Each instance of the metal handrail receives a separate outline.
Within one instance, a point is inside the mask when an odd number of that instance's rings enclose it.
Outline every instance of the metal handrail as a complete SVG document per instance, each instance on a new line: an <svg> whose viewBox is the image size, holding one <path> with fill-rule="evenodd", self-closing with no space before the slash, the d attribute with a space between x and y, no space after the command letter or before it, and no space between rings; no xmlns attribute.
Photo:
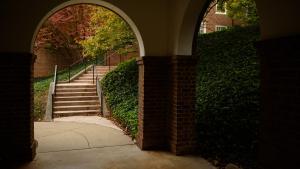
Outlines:
<svg viewBox="0 0 300 169"><path fill-rule="evenodd" d="M95 77L95 65L94 63L92 68L93 70L93 83L94 85Z"/></svg>
<svg viewBox="0 0 300 169"><path fill-rule="evenodd" d="M87 69L86 58L86 57L83 58L73 63L68 66L68 81L70 84L71 80L71 68L76 65L80 63L84 63L85 73Z"/></svg>

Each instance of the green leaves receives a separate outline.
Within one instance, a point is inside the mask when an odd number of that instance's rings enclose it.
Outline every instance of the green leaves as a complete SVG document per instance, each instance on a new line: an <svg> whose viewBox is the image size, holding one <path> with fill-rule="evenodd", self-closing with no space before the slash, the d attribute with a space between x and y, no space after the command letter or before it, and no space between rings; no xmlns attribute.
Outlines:
<svg viewBox="0 0 300 169"><path fill-rule="evenodd" d="M197 66L196 103L197 113L196 111L197 132L199 140L200 150L203 156L221 159L226 162L235 162L247 166L243 168L255 166L255 161L257 146L257 136L259 121L260 106L259 97L259 64L255 49L253 46L255 41L259 38L259 29L256 27L249 27L245 28L235 28L220 32L201 35L198 39L198 48L199 62ZM126 128L128 129L133 137L136 135L138 123L138 67L134 59L120 65L113 71L107 74L101 82L103 90L114 117Z"/></svg>
<svg viewBox="0 0 300 169"><path fill-rule="evenodd" d="M258 17L256 5L254 0L225 0L227 4L226 6L227 10L227 15L234 19L240 20L241 21L245 24L250 25L257 25L259 21L259 17Z"/></svg>
<svg viewBox="0 0 300 169"><path fill-rule="evenodd" d="M93 57L97 56L102 55L108 51L115 51L119 54L126 54L127 49L128 47L136 45L136 42L134 34L128 25L124 20L114 13L104 8L99 7L92 13L91 22L91 28L96 33L85 40L79 42L83 47L83 54L86 56L93 56Z"/></svg>
<svg viewBox="0 0 300 169"><path fill-rule="evenodd" d="M135 59L133 59L122 63L114 70L110 72L102 79L101 84L103 91L107 101L107 103L112 110L112 114L114 118L118 120L123 127L128 129L132 137L136 137L135 136L137 132L138 120L137 114L138 106L138 68Z"/></svg>
<svg viewBox="0 0 300 169"><path fill-rule="evenodd" d="M224 31L208 34L204 34L198 37L198 54L200 58L197 67L197 87L196 91L197 99L197 126L201 154L214 158L220 158L227 162L234 162L249 166L254 166L257 147L257 137L260 108L259 85L259 66L258 59L254 45L255 41L259 39L259 29L256 27L239 28L239 27Z"/></svg>

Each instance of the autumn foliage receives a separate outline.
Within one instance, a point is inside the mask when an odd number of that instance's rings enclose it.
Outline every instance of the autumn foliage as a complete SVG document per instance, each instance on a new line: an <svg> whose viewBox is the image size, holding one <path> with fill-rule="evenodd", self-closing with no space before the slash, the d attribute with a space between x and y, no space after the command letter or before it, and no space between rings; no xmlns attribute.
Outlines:
<svg viewBox="0 0 300 169"><path fill-rule="evenodd" d="M107 52L115 51L122 54L128 51L136 50L136 41L133 33L125 21L116 14L105 8L99 6L84 4L79 5L75 5L67 7L57 12L47 19L40 29L35 42L34 51L36 51L40 48L46 48L55 51L63 51L69 55L73 55L71 51L77 50L85 56L91 56L102 55Z"/></svg>

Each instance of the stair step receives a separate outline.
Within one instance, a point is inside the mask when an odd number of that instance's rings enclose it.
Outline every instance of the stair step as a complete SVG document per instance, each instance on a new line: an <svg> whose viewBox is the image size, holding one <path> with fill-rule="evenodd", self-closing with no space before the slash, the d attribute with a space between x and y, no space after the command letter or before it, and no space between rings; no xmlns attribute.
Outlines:
<svg viewBox="0 0 300 169"><path fill-rule="evenodd" d="M96 92L96 88L58 88L60 89L56 89L56 93L63 92Z"/></svg>
<svg viewBox="0 0 300 169"><path fill-rule="evenodd" d="M98 96L80 96L64 97L57 97L57 95L54 99L54 101L82 101L93 100L97 100L99 99Z"/></svg>
<svg viewBox="0 0 300 169"><path fill-rule="evenodd" d="M87 110L98 110L100 109L100 105L77 105L75 106L56 106L53 108L55 113L55 111L72 111Z"/></svg>
<svg viewBox="0 0 300 169"><path fill-rule="evenodd" d="M117 66L95 66L95 68L107 68L108 70L109 67L112 68L116 68Z"/></svg>
<svg viewBox="0 0 300 169"><path fill-rule="evenodd" d="M68 106L79 105L77 106L82 105L97 105L101 104L99 102L99 100L85 100L83 101L58 101L54 102L54 107L57 106Z"/></svg>
<svg viewBox="0 0 300 169"><path fill-rule="evenodd" d="M89 78L93 79L93 75L83 75L77 78L83 78L81 77L85 78ZM106 76L103 74L99 75L98 73L98 77L102 76ZM95 75L94 77L95 79L97 75Z"/></svg>
<svg viewBox="0 0 300 169"><path fill-rule="evenodd" d="M65 96L95 96L97 95L96 91L92 92L56 92L56 95L54 95L58 97Z"/></svg>
<svg viewBox="0 0 300 169"><path fill-rule="evenodd" d="M93 81L91 80L75 80L71 82L76 83L80 83L93 84Z"/></svg>
<svg viewBox="0 0 300 169"><path fill-rule="evenodd" d="M99 79L102 79L107 73L115 68L115 66L107 67L109 66L96 66L94 71L90 69L83 73L75 79L70 83L60 83L56 85L56 94L54 98L53 109L53 116L56 117L75 116L100 115L100 106L99 99L96 92L96 83L93 84L93 77L95 80L97 75Z"/></svg>
<svg viewBox="0 0 300 169"><path fill-rule="evenodd" d="M109 70L95 70L94 74L95 72L95 74L98 73L103 73L101 74L109 72ZM87 74L93 74L93 72L94 71L90 70L85 73Z"/></svg>
<svg viewBox="0 0 300 169"><path fill-rule="evenodd" d="M79 77L88 77L92 78L93 76L93 74L85 74ZM95 74L94 77L98 76L96 75L101 76L105 76L107 74Z"/></svg>
<svg viewBox="0 0 300 169"><path fill-rule="evenodd" d="M100 115L100 111L98 110L81 110L79 111L54 111L53 115L54 117L55 118L60 117L75 116L87 116Z"/></svg>
<svg viewBox="0 0 300 169"><path fill-rule="evenodd" d="M58 84L56 85L56 89L71 88L94 88L96 87L95 84L91 84L81 83L83 84L77 83L61 83L63 84Z"/></svg>
<svg viewBox="0 0 300 169"><path fill-rule="evenodd" d="M75 80L87 80L92 81L93 80L93 77L80 77ZM96 79L96 75L94 78L95 79Z"/></svg>

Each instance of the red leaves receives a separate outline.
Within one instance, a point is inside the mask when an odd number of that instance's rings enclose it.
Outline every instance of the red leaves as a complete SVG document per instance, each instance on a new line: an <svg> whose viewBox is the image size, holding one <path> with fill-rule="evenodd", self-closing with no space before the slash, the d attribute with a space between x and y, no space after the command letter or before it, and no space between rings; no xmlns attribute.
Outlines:
<svg viewBox="0 0 300 169"><path fill-rule="evenodd" d="M51 47L55 49L62 47L77 47L78 45L76 41L84 39L92 34L93 34L92 29L89 29L91 13L96 6L89 5L85 4L75 5L67 7L57 12L50 17L45 22L40 29L35 42L35 52L39 48L43 47L48 44L51 44Z"/></svg>

